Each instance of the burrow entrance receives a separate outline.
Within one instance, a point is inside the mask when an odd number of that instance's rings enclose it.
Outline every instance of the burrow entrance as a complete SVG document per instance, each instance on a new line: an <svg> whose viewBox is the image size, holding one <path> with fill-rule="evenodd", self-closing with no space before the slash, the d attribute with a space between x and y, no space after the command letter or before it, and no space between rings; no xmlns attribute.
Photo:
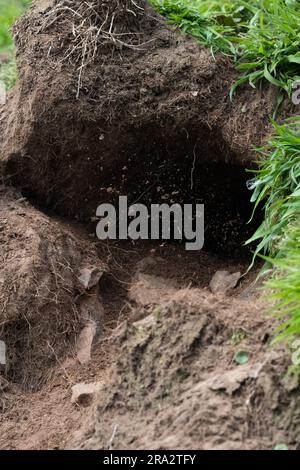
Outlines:
<svg viewBox="0 0 300 470"><path fill-rule="evenodd" d="M205 204L205 251L231 256L249 255L249 248L244 248L244 242L250 238L262 220L262 213L257 212L250 224L254 204L250 202L251 195L247 183L251 176L244 167L236 163L237 157L231 153L218 133L205 127L196 130L181 128L181 130L159 129L154 125L131 133L126 148L120 153L120 158L107 178L108 183L101 188L99 200L103 202L116 202L119 195L127 195L129 204L140 203L149 206L153 204Z"/></svg>
<svg viewBox="0 0 300 470"><path fill-rule="evenodd" d="M205 251L231 256L249 253L249 249L242 248L244 243L255 231L262 219L262 214L258 211L252 222L248 224L254 207L250 202L251 194L247 187L247 182L251 177L242 164L241 157L234 154L224 140L219 129L212 129L203 124L187 122L175 125L170 118L163 121L132 125L120 123L120 129L101 130L100 124L82 123L74 123L72 136L73 149L68 139L67 128L63 127L66 133L66 139L49 150L47 140L37 132L32 135L27 150L28 156L38 152L38 160L16 155L8 162L8 171L15 185L21 186L25 196L40 209L78 221L88 223L95 217L97 208L101 203L114 203L117 207L119 195L128 196L128 204L140 203L149 206L153 204L205 204ZM74 127L78 132L78 137L74 138ZM88 228L95 233L95 226ZM47 153L47 160L43 160Z"/></svg>

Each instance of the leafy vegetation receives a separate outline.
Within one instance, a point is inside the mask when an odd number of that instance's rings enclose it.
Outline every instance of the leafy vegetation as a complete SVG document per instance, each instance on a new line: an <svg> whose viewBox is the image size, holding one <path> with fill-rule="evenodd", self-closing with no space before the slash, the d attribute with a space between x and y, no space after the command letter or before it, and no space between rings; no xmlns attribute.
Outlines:
<svg viewBox="0 0 300 470"><path fill-rule="evenodd" d="M242 73L241 77L234 86L231 92L232 95L236 87L248 82L253 86L264 79L291 94L293 82L300 80L299 66L300 62L300 0L235 0L230 2L223 0L208 1L202 0L151 0L155 7L173 23L178 25L185 32L191 34L199 39L201 43L211 48L212 52L222 52L231 56L237 62L237 67Z"/></svg>
<svg viewBox="0 0 300 470"><path fill-rule="evenodd" d="M3 83L5 86L5 90L9 90L13 87L17 80L17 68L13 53L12 55L8 56L8 60L2 63L0 61L0 83Z"/></svg>
<svg viewBox="0 0 300 470"><path fill-rule="evenodd" d="M244 365L248 363L249 361L249 354L245 351L240 351L236 353L234 357L235 362L239 365Z"/></svg>
<svg viewBox="0 0 300 470"><path fill-rule="evenodd" d="M268 0L259 3L258 7L253 8L253 16L245 33L241 33L237 41L240 59L237 68L245 73L235 85L239 85L248 82L255 84L261 79L265 79L274 85L286 91L291 96L292 84L296 81L300 79L299 69L300 59L300 13L299 8L300 4L298 1Z"/></svg>
<svg viewBox="0 0 300 470"><path fill-rule="evenodd" d="M0 7L0 81L4 83L7 89L9 89L15 84L17 77L16 64L15 64L13 43L12 42L11 27L14 22L25 10L30 4L32 0L1 0Z"/></svg>
<svg viewBox="0 0 300 470"><path fill-rule="evenodd" d="M11 47L12 41L10 29L15 20L23 13L26 7L30 4L31 0L1 0L0 7L0 51Z"/></svg>
<svg viewBox="0 0 300 470"><path fill-rule="evenodd" d="M235 33L236 29L241 25L247 14L247 10L244 7L240 8L234 3L225 1L173 0L152 0L153 4L161 14L169 18L170 22L179 26L183 31L196 37L205 45L211 48L212 52L221 52L235 56L236 50L231 38Z"/></svg>
<svg viewBox="0 0 300 470"><path fill-rule="evenodd" d="M249 242L261 240L257 248L257 253L261 253L275 255L280 251L280 243L288 226L295 222L300 215L300 116L288 121L283 125L274 124L275 134L271 141L261 150L262 158L260 162L260 168L256 173L255 179L250 182L254 190L251 201L255 203L255 209L262 202L264 203L265 213L265 218L263 223Z"/></svg>
<svg viewBox="0 0 300 470"><path fill-rule="evenodd" d="M273 310L276 315L283 320L277 332L277 336L276 341L288 341L295 352L293 354L293 360L294 366L300 367L300 343L299 339L300 325L300 220L298 218L285 234L279 251L280 255L275 260L271 260L274 266L278 268L274 276L267 282L267 287L272 291L271 299L275 301L275 305Z"/></svg>
<svg viewBox="0 0 300 470"><path fill-rule="evenodd" d="M276 268L274 276L265 284L271 293L271 300L276 300L274 310L284 320L277 334L276 341L288 341L292 346L296 338L300 336L300 117L296 117L282 125L274 123L275 133L273 138L261 152L264 157L260 163L260 167L252 184L254 189L252 200L256 206L263 201L265 212L264 221L249 242L259 240L255 255L256 256L260 253L267 255L266 261ZM297 349L300 356L300 343Z"/></svg>

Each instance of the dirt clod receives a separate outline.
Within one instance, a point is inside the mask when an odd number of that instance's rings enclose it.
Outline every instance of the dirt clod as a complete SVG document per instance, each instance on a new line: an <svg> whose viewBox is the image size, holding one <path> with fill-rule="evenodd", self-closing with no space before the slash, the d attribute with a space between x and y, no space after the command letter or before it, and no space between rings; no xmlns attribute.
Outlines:
<svg viewBox="0 0 300 470"><path fill-rule="evenodd" d="M130 290L130 298L134 301L139 305L145 307L158 304L161 302L168 300L178 291L179 287L174 280L168 280L168 279L156 276L152 276L148 274L139 273Z"/></svg>
<svg viewBox="0 0 300 470"><path fill-rule="evenodd" d="M103 270L96 267L92 267L94 268L84 268L80 270L80 272L79 281L86 290L89 290L94 287L97 286L100 280L103 275Z"/></svg>
<svg viewBox="0 0 300 470"><path fill-rule="evenodd" d="M249 166L254 158L253 145L259 146L271 130L269 118L276 98L273 88L263 87L259 92L249 87L240 90L232 103L229 98L229 90L238 73L228 59L222 55L212 56L209 50L199 46L198 42L175 31L143 0L101 0L94 2L92 9L86 1L79 5L76 1L57 3L53 0L47 0L47 9L40 9L40 1L15 25L15 33L20 81L9 100L0 121L1 131L0 161L3 172L33 200L63 215L88 222L95 216L98 205L103 202L114 202L119 194L129 195L131 202L162 202L172 199L177 202L191 198L201 200L209 192L212 206L211 220L218 220L225 211L221 208L226 200L230 208L230 192L246 191L246 181L238 188L234 185L245 165ZM243 224L242 203L240 208L234 209L227 217L226 224L230 232L233 225L240 231ZM108 26L97 35L96 22ZM224 187L224 194L218 199L215 187ZM248 112L241 115L240 110L246 104ZM226 178L226 166L232 176ZM79 14L74 16L71 4ZM218 218L212 209L218 208Z"/></svg>
<svg viewBox="0 0 300 470"><path fill-rule="evenodd" d="M97 327L96 323L90 320L84 327L77 338L75 348L76 348L77 356L78 361L82 364L87 364L91 359L91 353L93 341L97 331Z"/></svg>
<svg viewBox="0 0 300 470"><path fill-rule="evenodd" d="M219 271L214 274L214 275L210 283L210 289L213 294L226 294L229 290L234 289L237 285L241 277L241 273L240 272L234 273L232 274L227 271Z"/></svg>
<svg viewBox="0 0 300 470"><path fill-rule="evenodd" d="M5 368L6 364L6 345L4 341L0 340L0 372L1 370L1 369Z"/></svg>
<svg viewBox="0 0 300 470"><path fill-rule="evenodd" d="M80 405L87 406L91 405L92 402L96 393L101 387L101 385L99 384L92 383L88 384L84 383L79 383L73 386L72 387L72 392L71 403Z"/></svg>

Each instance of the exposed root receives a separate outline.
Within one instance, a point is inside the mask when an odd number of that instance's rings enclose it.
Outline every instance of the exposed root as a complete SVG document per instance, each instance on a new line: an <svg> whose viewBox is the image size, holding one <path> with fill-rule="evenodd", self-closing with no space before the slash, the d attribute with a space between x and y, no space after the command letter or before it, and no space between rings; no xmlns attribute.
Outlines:
<svg viewBox="0 0 300 470"><path fill-rule="evenodd" d="M144 10L144 2L140 0L97 0L86 2L75 0L60 0L56 6L46 13L46 17L39 31L45 30L62 18L68 22L68 29L73 38L69 47L66 51L65 58L69 60L78 67L78 75L77 98L79 97L84 69L95 60L99 48L107 48L120 51L124 48L138 49L147 43L143 43L142 21L145 17Z"/></svg>

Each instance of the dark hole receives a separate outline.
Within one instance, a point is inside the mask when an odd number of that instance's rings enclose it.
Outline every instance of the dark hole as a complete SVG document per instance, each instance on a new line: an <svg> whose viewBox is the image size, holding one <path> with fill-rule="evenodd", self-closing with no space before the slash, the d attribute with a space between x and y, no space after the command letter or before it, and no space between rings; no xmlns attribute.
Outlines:
<svg viewBox="0 0 300 470"><path fill-rule="evenodd" d="M211 129L203 124L186 122L178 128L169 115L164 122L136 123L136 127L120 123L120 129L112 130L105 135L104 143L99 144L99 128L90 124L81 125L80 150L77 145L49 153L41 174L38 179L36 173L41 169L29 159L22 159L24 167L11 164L9 170L14 184L19 185L29 200L43 210L88 224L95 215L98 206L103 203L114 203L117 207L119 195L128 196L128 204L139 203L149 206L153 204L205 204L205 251L231 256L244 254L248 256L252 247L244 248L244 242L250 238L262 221L262 212L258 211L251 223L247 224L254 208L250 202L251 194L247 187L247 182L251 177L244 167L237 164L239 160L232 152L217 129ZM89 230L94 231L95 227L90 225Z"/></svg>
<svg viewBox="0 0 300 470"><path fill-rule="evenodd" d="M236 159L229 152L218 136L213 137L213 133L208 129L204 129L200 139L194 133L183 130L181 134L167 136L156 133L154 128L149 139L149 130L134 136L133 141L129 142L122 159L122 170L118 162L111 176L111 187L115 189L118 195L128 195L128 204L139 203L149 206L153 204L205 204L205 244L204 249L211 252L239 256L243 254L248 255L253 246L245 248L244 244L253 234L261 221L262 214L258 211L251 223L248 223L252 215L253 205L250 201L251 193L247 186L247 182L251 177L244 167L231 163ZM99 200L106 202L112 201L112 194L106 195L105 188Z"/></svg>

